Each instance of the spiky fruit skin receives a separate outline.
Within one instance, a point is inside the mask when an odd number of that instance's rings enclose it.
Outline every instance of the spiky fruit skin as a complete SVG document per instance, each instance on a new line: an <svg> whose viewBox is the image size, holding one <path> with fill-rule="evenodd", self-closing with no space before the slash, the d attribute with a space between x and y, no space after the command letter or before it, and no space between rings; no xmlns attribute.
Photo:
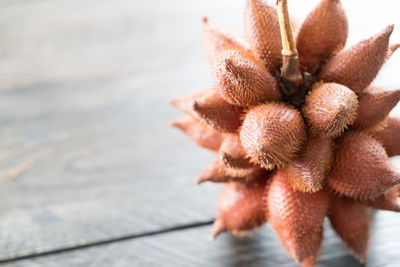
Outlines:
<svg viewBox="0 0 400 267"><path fill-rule="evenodd" d="M267 219L275 229L284 245L294 257L296 261L301 262L305 259L316 256L322 240L322 223L326 214L328 206L328 194L323 190L313 193L306 193L294 190L292 186L279 171L272 179L271 183L267 187L264 197L265 207Z"/></svg>
<svg viewBox="0 0 400 267"><path fill-rule="evenodd" d="M285 177L296 190L304 192L315 192L321 190L323 187L333 159L333 142L331 139L316 137L309 137L300 155L285 168L281 170Z"/></svg>
<svg viewBox="0 0 400 267"><path fill-rule="evenodd" d="M262 178L256 180L249 185L237 182L230 182L226 184L222 191L218 204L218 215L213 227L212 236L214 237L223 231L232 231L235 233L239 234L244 231L250 230L263 224L267 220L263 211L263 202L262 197L264 192L266 180Z"/></svg>
<svg viewBox="0 0 400 267"><path fill-rule="evenodd" d="M203 40L205 53L208 59L210 64L213 64L214 60L218 54L226 50L233 50L240 51L245 54L246 49L236 40L232 37L211 26L208 20L205 16L202 21L203 23Z"/></svg>
<svg viewBox="0 0 400 267"><path fill-rule="evenodd" d="M365 201L362 202L366 205L377 209L394 211L396 212L400 212L400 206L398 200L398 196L400 187L398 186L392 188L388 190L383 194L375 198L365 200Z"/></svg>
<svg viewBox="0 0 400 267"><path fill-rule="evenodd" d="M373 198L382 194L390 188L400 183L400 172L393 167L384 148L373 138L366 134L351 131L346 133L338 139L336 148L335 159L330 173L328 179L329 186L335 191L339 193L352 198L361 199Z"/></svg>
<svg viewBox="0 0 400 267"><path fill-rule="evenodd" d="M214 66L214 80L217 87L220 91L221 96L230 104L244 107L256 105L268 100L281 100L281 94L277 88L277 84L272 75L262 66L246 58L236 51L229 50L217 56Z"/></svg>
<svg viewBox="0 0 400 267"><path fill-rule="evenodd" d="M345 243L352 251L360 261L362 263L366 262L368 251L368 245L371 225L370 218L370 211L368 207L354 200L343 197L339 197L331 196L329 218L332 226Z"/></svg>
<svg viewBox="0 0 400 267"><path fill-rule="evenodd" d="M370 87L365 90L359 94L358 102L357 117L353 123L353 127L359 129L365 129L370 128L376 125L387 117L390 112L396 105L400 100L400 89L394 90L387 90L380 88L374 87Z"/></svg>
<svg viewBox="0 0 400 267"><path fill-rule="evenodd" d="M210 127L205 126L201 124L201 122L191 118L182 118L184 119L175 120L170 123L171 125L180 129L187 134L189 138L190 138L201 147L215 151L219 149L224 139L224 137L222 133Z"/></svg>
<svg viewBox="0 0 400 267"><path fill-rule="evenodd" d="M293 258L302 266L316 266L318 251L322 240L323 220L328 217L334 230L361 262L367 261L370 221L369 210L376 209L399 212L400 173L389 160L389 156L400 155L400 119L388 115L400 99L400 91L377 88L369 85L381 67L400 45L388 45L393 26L389 26L379 33L344 50L348 31L348 24L345 12L339 0L322 0L301 25L297 39L297 47L302 83L294 84L288 83L282 64L280 29L276 9L261 0L246 0L244 19L246 46L218 29L211 26L207 19L203 19L203 38L206 55L212 67L214 84L208 88L170 102L192 118L172 122L199 145L216 153L214 160L198 179L197 183L210 182L225 184L218 205L218 215L211 234L215 236L225 231L237 234L260 226L266 222L270 223Z"/></svg>
<svg viewBox="0 0 400 267"><path fill-rule="evenodd" d="M348 25L346 15L340 1L322 0L319 4L308 16L304 22L297 37L297 47L299 54L300 63L304 65L308 72L312 73L319 65L332 56L334 52L342 49L345 45L348 33Z"/></svg>
<svg viewBox="0 0 400 267"><path fill-rule="evenodd" d="M348 49L343 50L333 57L328 63L323 66L319 75L320 78L326 81L330 81L342 84L350 88L358 93L365 89L370 84L377 74L385 61L388 52L389 38L394 29L393 25L390 25L381 32L366 40L360 42ZM354 71L357 67L360 71Z"/></svg>
<svg viewBox="0 0 400 267"><path fill-rule="evenodd" d="M198 99L193 102L193 109L196 114L208 124L218 130L222 132L234 132L240 127L241 123L240 117L243 111L240 107L232 105L224 101L216 90L212 90L211 92Z"/></svg>
<svg viewBox="0 0 400 267"><path fill-rule="evenodd" d="M358 105L357 96L353 91L346 87L335 83L324 83L320 84L315 84L310 94L306 98L303 108L303 114L306 120L312 135L324 137L336 137L342 133L349 125L353 123L356 117L357 107Z"/></svg>
<svg viewBox="0 0 400 267"><path fill-rule="evenodd" d="M235 134L227 135L221 145L219 152L219 156L222 163L228 167L235 168L249 168L254 166L250 161L250 160L246 154L243 147L242 147L239 135Z"/></svg>
<svg viewBox="0 0 400 267"><path fill-rule="evenodd" d="M246 3L244 17L244 31L246 39L255 55L260 59L267 69L267 70L272 71L279 67L282 63L282 58L281 54L282 46L280 36L280 30L276 12L274 8L268 5L262 0L246 0Z"/></svg>
<svg viewBox="0 0 400 267"><path fill-rule="evenodd" d="M400 155L400 118L393 117L389 115L382 123L382 125L379 125L373 129L369 132L374 136L376 140L380 141L387 152L388 156L393 156Z"/></svg>
<svg viewBox="0 0 400 267"><path fill-rule="evenodd" d="M272 103L267 103L250 109L246 115L240 133L240 139L247 154L252 160L267 169L273 169L277 166L281 167L287 164L295 158L297 152L301 150L304 141L306 137L305 127L304 122L299 112L288 105Z"/></svg>

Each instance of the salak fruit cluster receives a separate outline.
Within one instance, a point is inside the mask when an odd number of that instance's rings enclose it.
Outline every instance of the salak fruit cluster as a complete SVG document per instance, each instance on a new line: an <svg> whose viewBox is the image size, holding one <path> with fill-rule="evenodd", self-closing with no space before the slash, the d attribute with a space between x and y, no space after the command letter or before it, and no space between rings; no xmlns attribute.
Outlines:
<svg viewBox="0 0 400 267"><path fill-rule="evenodd" d="M216 152L216 158L200 177L198 183L208 181L225 184L218 203L218 215L213 226L212 235L216 236L225 230L236 234L258 227L266 222L270 223L293 258L303 266L314 266L322 238L324 217L328 217L333 228L347 246L362 263L367 259L371 209L379 209L400 212L398 201L400 174L390 162L389 157L400 154L400 119L388 114L400 99L400 89L388 90L370 85L385 62L399 45L389 45L389 38L393 30L393 24L370 38L344 49L348 31L347 17L339 0L322 0L308 16L299 29L296 38L298 56L303 77L308 77L300 95L293 96L286 94L285 85L279 76L282 63L282 43L276 9L260 0L248 0L245 7L244 22L246 46L210 25L206 17L202 20L205 51L213 71L214 85L181 98L170 100L172 104L190 117L173 121L172 125L178 127L200 146Z"/></svg>

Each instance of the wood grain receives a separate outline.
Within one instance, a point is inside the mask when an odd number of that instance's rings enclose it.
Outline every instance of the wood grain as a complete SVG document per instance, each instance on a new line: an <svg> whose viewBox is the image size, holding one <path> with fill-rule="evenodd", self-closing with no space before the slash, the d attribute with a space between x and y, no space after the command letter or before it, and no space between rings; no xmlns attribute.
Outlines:
<svg viewBox="0 0 400 267"><path fill-rule="evenodd" d="M21 261L17 263L5 265L10 267L43 266L121 266L275 266L294 267L298 266L288 255L281 245L276 235L270 226L266 225L252 235L244 238L237 238L229 234L223 234L213 242L206 238L212 228L208 226L149 237L93 248L80 250L72 252ZM370 256L365 266L396 266L400 261L400 256L398 252L399 233L396 229L400 222L400 215L389 212L378 212L374 217L373 235L369 251ZM349 253L330 227L326 220L324 234L325 238L317 266L324 267L357 267L362 266Z"/></svg>
<svg viewBox="0 0 400 267"><path fill-rule="evenodd" d="M164 2L153 1L138 3L130 1L43 1L31 1L5 2L0 9L1 70L0 83L0 151L0 259L7 259L29 254L105 240L129 234L138 234L177 225L208 220L214 216L216 195L220 188L208 185L196 186L195 179L212 159L210 153L197 148L178 131L167 126L167 122L180 115L168 103L168 98L185 94L210 82L209 71L201 49L200 21L202 11L183 3L186 11L169 8ZM199 17L187 25L181 24L189 15ZM197 29L197 35L190 34L191 28ZM176 6L180 1L169 2Z"/></svg>

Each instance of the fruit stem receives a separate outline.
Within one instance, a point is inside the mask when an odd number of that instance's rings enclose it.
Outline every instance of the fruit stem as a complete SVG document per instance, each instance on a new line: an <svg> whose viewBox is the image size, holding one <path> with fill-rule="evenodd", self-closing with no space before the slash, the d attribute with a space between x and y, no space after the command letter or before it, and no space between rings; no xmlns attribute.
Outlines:
<svg viewBox="0 0 400 267"><path fill-rule="evenodd" d="M283 62L281 72L281 76L283 80L293 85L292 89L287 93L292 94L296 93L296 88L299 88L303 83L303 78L299 66L296 45L291 27L289 18L287 0L277 0L277 11L279 20L280 28L282 43L282 56Z"/></svg>

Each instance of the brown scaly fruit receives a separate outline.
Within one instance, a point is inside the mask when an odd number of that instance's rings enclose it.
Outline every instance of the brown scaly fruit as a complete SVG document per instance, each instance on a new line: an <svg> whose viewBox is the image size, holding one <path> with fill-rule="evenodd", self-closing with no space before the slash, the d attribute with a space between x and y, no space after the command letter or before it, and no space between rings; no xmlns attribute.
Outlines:
<svg viewBox="0 0 400 267"><path fill-rule="evenodd" d="M235 234L240 234L257 227L261 225L266 221L266 217L263 211L263 196L266 183L265 177L261 177L248 185L237 182L228 182L223 189L218 204L218 216L214 223L211 235L214 237L225 231L231 231Z"/></svg>
<svg viewBox="0 0 400 267"><path fill-rule="evenodd" d="M375 138L375 139L381 142L387 153L389 157L393 156L400 155L400 118L389 115L384 121L369 131Z"/></svg>
<svg viewBox="0 0 400 267"><path fill-rule="evenodd" d="M400 89L394 90L386 90L381 88L373 87L369 87L364 91L359 94L358 101L359 103L357 113L357 117L354 122L352 126L357 129L364 129L372 127L376 125L380 122L386 118L389 113L396 105L400 100Z"/></svg>
<svg viewBox="0 0 400 267"><path fill-rule="evenodd" d="M314 193L308 193L295 190L290 183L279 170L270 183L266 188L264 196L265 207L265 211L267 215L267 219L272 225L276 231L285 246L297 262L304 264L308 264L310 260L314 261L322 240L322 223L327 213L328 205L328 194L324 189Z"/></svg>
<svg viewBox="0 0 400 267"><path fill-rule="evenodd" d="M348 25L345 12L340 2L341 1L322 0L319 4L309 15L303 23L303 25L297 37L297 47L299 54L299 60L305 67L310 74L319 67L324 61L332 56L335 51L338 51L343 48L346 42L348 31Z"/></svg>
<svg viewBox="0 0 400 267"><path fill-rule="evenodd" d="M303 149L298 157L294 160L285 168L281 170L284 174L287 180L289 180L293 187L299 191L308 192L315 192L321 190L324 184L326 176L330 168L333 158L333 141L327 138L313 137L309 137Z"/></svg>
<svg viewBox="0 0 400 267"><path fill-rule="evenodd" d="M331 196L330 201L331 204L328 217L329 217L331 224L334 229L338 234L346 245L363 264L366 261L368 252L368 245L371 225L370 218L370 211L368 207L354 200L344 197Z"/></svg>
<svg viewBox="0 0 400 267"><path fill-rule="evenodd" d="M339 0L322 0L306 19L298 31L297 46L290 26L286 0L277 0L277 9L261 0L246 0L244 19L246 46L209 24L208 19L203 19L203 39L207 57L212 67L214 83L211 87L171 101L173 105L192 118L177 120L171 124L182 130L199 145L216 152L216 158L198 179L198 183L207 182L226 183L218 203L218 215L213 228L213 237L224 231L240 233L270 222L288 251L301 266L315 266L322 237L322 221L329 216L332 226L345 243L362 262L366 262L370 225L369 210L378 209L399 212L400 208L397 198L399 193L400 173L391 163L388 157L400 154L400 119L387 115L400 100L400 90L390 90L369 86L381 67L400 45L389 45L389 38L393 30L392 25L372 37L343 50L347 38L348 24L345 12Z"/></svg>
<svg viewBox="0 0 400 267"><path fill-rule="evenodd" d="M310 94L306 98L302 109L304 118L306 119L310 133L315 136L328 137L336 137L342 133L347 127L353 123L356 117L358 103L356 94L351 89L336 83L324 83L320 84L315 84L312 89Z"/></svg>
<svg viewBox="0 0 400 267"><path fill-rule="evenodd" d="M386 152L379 142L366 134L357 132L349 131L339 138L336 142L336 149L335 158L327 180L330 188L339 193L348 197L359 199L375 198L384 193L392 187L400 183L400 172L393 167L388 157Z"/></svg>

